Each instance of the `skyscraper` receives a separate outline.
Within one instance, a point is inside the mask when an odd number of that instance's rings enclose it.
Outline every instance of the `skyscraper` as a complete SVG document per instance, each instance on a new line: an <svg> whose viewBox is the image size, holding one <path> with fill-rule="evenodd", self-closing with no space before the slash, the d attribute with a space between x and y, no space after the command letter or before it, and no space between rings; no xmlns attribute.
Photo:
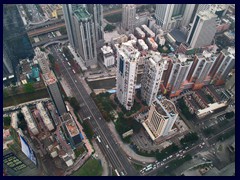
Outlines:
<svg viewBox="0 0 240 180"><path fill-rule="evenodd" d="M117 90L116 94L119 101L127 110L130 110L133 105L134 101L135 90L135 86L137 78L137 70L140 53L136 48L134 48L131 41L127 41L129 42L122 43L121 45L116 45L117 47L117 67L116 84Z"/></svg>
<svg viewBox="0 0 240 180"><path fill-rule="evenodd" d="M104 44L103 26L103 6L100 4L87 4L86 6L89 13L92 15L95 28L93 29L95 29L95 33L97 44L97 49L101 48Z"/></svg>
<svg viewBox="0 0 240 180"><path fill-rule="evenodd" d="M217 20L217 16L214 14L208 11L200 11L195 17L194 21L188 36L187 38L187 42L192 48L196 48L205 46L210 45L215 35L216 31Z"/></svg>
<svg viewBox="0 0 240 180"><path fill-rule="evenodd" d="M84 7L78 7L73 13L73 22L74 28L76 32L76 41L75 48L78 53L82 58L84 61L86 67L96 68L97 64L97 60L96 41L94 25L94 24L92 20L92 15L90 15Z"/></svg>
<svg viewBox="0 0 240 180"><path fill-rule="evenodd" d="M152 51L150 51L148 57L145 59L144 70L141 81L141 94L142 100L146 101L146 103L150 106L155 99L157 95L159 88L160 83L165 66L167 62L161 57L160 53Z"/></svg>
<svg viewBox="0 0 240 180"><path fill-rule="evenodd" d="M171 31L170 30L180 26L181 21L186 7L186 4L156 4L156 8L155 13L156 21L157 25L159 25L161 26L163 30L167 31Z"/></svg>
<svg viewBox="0 0 240 180"><path fill-rule="evenodd" d="M136 18L136 5L132 4L123 4L122 22L122 28L127 31L133 32L134 30Z"/></svg>
<svg viewBox="0 0 240 180"><path fill-rule="evenodd" d="M148 115L147 119L143 122L143 126L146 130L153 141L160 137L160 136L164 136L168 135L172 128L174 124L178 117L177 109L176 108L173 102L170 101L163 97L163 98L159 100L157 99L153 102L148 113Z"/></svg>
<svg viewBox="0 0 240 180"><path fill-rule="evenodd" d="M216 59L216 56L211 53L204 51L204 52L200 54L196 54L194 58L193 63L187 78L190 83L193 83L193 87L191 87L195 90L200 89L205 85L207 85L210 81L210 77L208 77L208 75L210 71L212 66Z"/></svg>
<svg viewBox="0 0 240 180"><path fill-rule="evenodd" d="M192 15L193 15L196 4L187 4L185 9L181 23L181 26L188 26L191 20Z"/></svg>
<svg viewBox="0 0 240 180"><path fill-rule="evenodd" d="M16 4L4 4L3 7L3 39L4 55L5 63L3 67L8 67L7 69L11 72L10 68L12 63L13 72L15 75L15 72L16 68L19 63L19 59L23 59L27 58L32 59L34 55L34 52L31 44L24 26L24 24L20 15ZM6 73L6 68L5 71Z"/></svg>
<svg viewBox="0 0 240 180"><path fill-rule="evenodd" d="M190 23L192 23L196 15L197 14L201 11L209 10L211 6L211 4L195 4L195 6L193 12L191 16Z"/></svg>
<svg viewBox="0 0 240 180"><path fill-rule="evenodd" d="M65 21L68 37L70 44L74 49L76 45L74 44L78 43L76 41L76 35L73 24L73 14L74 10L75 10L79 7L85 6L82 4L64 4L62 5L63 9L63 13Z"/></svg>
<svg viewBox="0 0 240 180"><path fill-rule="evenodd" d="M212 83L214 83L216 85L223 85L225 82L228 75L233 68L235 64L235 49L234 47L230 47L227 49L223 49L216 60L210 73L211 76L212 74Z"/></svg>
<svg viewBox="0 0 240 180"><path fill-rule="evenodd" d="M178 96L182 92L185 87L184 85L186 84L187 76L190 70L193 61L191 57L188 57L183 54L178 54L178 57L174 56L170 57L168 60L168 69L164 72L162 80L163 80L163 85L162 83L161 88L164 94L168 92L170 96L171 97Z"/></svg>

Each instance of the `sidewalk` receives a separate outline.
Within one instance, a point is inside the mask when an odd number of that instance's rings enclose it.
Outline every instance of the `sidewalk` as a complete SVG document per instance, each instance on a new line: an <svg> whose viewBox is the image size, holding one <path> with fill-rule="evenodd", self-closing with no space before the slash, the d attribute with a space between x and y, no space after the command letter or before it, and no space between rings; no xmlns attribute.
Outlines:
<svg viewBox="0 0 240 180"><path fill-rule="evenodd" d="M77 62L81 68L83 70L81 71L86 71L87 69L87 68L84 64L82 58L77 56L77 55L73 49L70 45L66 46L68 47L74 57L74 58Z"/></svg>
<svg viewBox="0 0 240 180"><path fill-rule="evenodd" d="M147 163L152 163L156 161L156 158L154 157L147 157L136 154L128 145L124 144L116 131L115 127L113 123L114 122L111 122L107 123L109 127L109 128L112 133L114 137L114 138L120 146L127 156L131 157L134 160Z"/></svg>
<svg viewBox="0 0 240 180"><path fill-rule="evenodd" d="M108 176L109 174L109 169L108 164L105 157L102 153L102 152L99 147L95 140L92 141L93 145L93 146L95 150L94 156L96 157L96 158L101 160L101 164L103 168L102 176Z"/></svg>

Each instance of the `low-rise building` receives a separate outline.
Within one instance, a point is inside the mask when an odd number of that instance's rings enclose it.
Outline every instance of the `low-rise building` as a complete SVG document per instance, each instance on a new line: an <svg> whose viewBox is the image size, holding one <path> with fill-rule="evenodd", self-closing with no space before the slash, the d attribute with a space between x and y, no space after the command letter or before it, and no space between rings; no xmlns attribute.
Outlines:
<svg viewBox="0 0 240 180"><path fill-rule="evenodd" d="M29 109L27 106L24 106L21 111L23 113L25 120L27 123L28 129L35 135L39 134L39 133L36 123L33 118Z"/></svg>
<svg viewBox="0 0 240 180"><path fill-rule="evenodd" d="M103 46L101 49L103 55L103 59L105 67L107 67L111 66L115 64L115 60L112 48L109 46Z"/></svg>

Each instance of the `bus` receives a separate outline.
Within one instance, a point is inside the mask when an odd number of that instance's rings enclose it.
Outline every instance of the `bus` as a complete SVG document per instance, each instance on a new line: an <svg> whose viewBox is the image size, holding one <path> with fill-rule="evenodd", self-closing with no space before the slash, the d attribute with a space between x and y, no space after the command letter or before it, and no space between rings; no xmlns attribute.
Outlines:
<svg viewBox="0 0 240 180"><path fill-rule="evenodd" d="M67 105L66 104L66 108L69 113L69 109Z"/></svg>
<svg viewBox="0 0 240 180"><path fill-rule="evenodd" d="M100 136L97 136L97 139L99 143L101 143Z"/></svg>
<svg viewBox="0 0 240 180"><path fill-rule="evenodd" d="M55 37L55 34L52 32L51 32L53 37Z"/></svg>
<svg viewBox="0 0 240 180"><path fill-rule="evenodd" d="M74 74L76 74L75 70L74 69L72 70Z"/></svg>
<svg viewBox="0 0 240 180"><path fill-rule="evenodd" d="M117 170L116 168L115 170L114 170L117 175L117 176L121 176L120 175Z"/></svg>

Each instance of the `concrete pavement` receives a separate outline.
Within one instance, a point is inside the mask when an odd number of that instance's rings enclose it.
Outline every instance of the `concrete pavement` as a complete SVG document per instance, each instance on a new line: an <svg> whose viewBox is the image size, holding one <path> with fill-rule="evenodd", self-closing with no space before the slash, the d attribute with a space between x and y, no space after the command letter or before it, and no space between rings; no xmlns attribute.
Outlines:
<svg viewBox="0 0 240 180"><path fill-rule="evenodd" d="M98 145L94 139L92 142L93 144L93 148L94 146L95 151L94 155L96 158L101 160L101 164L103 168L102 176L109 176L109 164L107 162L105 157L102 152L98 146Z"/></svg>
<svg viewBox="0 0 240 180"><path fill-rule="evenodd" d="M154 163L152 162L156 161L156 158L154 157L147 157L136 154L127 144L124 144L116 131L115 127L113 123L114 122L110 122L109 121L108 126L114 137L114 138L120 146L127 156L128 156L137 161L148 163Z"/></svg>

